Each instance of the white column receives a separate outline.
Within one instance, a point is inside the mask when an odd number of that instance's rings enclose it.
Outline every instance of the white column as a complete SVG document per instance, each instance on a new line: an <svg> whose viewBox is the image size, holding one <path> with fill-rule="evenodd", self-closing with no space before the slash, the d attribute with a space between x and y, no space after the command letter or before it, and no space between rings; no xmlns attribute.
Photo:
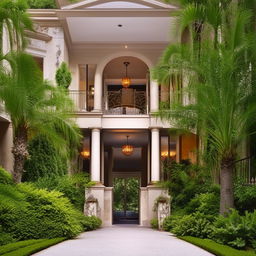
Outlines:
<svg viewBox="0 0 256 256"><path fill-rule="evenodd" d="M151 181L152 183L156 182L160 180L160 152L159 133L159 129L157 128L152 128L151 133Z"/></svg>
<svg viewBox="0 0 256 256"><path fill-rule="evenodd" d="M159 87L157 81L153 80L151 80L150 85L150 112L154 112L158 111L159 107Z"/></svg>
<svg viewBox="0 0 256 256"><path fill-rule="evenodd" d="M100 166L101 168L100 162L101 164L100 153L101 149L100 144L100 129L96 128L94 128L92 129L91 146L91 180L96 182L100 182Z"/></svg>
<svg viewBox="0 0 256 256"><path fill-rule="evenodd" d="M98 72L97 71L95 75L94 92L94 112L101 112L102 110L102 74L101 74Z"/></svg>

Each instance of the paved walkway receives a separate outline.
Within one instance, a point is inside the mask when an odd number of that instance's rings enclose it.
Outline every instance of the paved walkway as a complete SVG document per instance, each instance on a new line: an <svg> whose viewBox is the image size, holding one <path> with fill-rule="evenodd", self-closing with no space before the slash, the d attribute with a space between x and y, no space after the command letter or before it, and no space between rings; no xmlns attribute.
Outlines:
<svg viewBox="0 0 256 256"><path fill-rule="evenodd" d="M81 234L77 239L65 241L59 244L35 254L33 256L211 256L213 255L195 246L173 237L170 233L157 231L151 229L133 225L115 225L113 226Z"/></svg>

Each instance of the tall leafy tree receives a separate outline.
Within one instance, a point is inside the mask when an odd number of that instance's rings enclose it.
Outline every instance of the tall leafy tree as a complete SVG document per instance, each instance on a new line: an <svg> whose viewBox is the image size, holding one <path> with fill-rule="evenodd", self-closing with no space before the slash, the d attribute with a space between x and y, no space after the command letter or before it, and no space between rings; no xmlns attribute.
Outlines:
<svg viewBox="0 0 256 256"><path fill-rule="evenodd" d="M33 57L21 52L8 54L5 59L10 63L10 68L3 70L0 74L0 99L5 103L5 111L11 118L14 133L13 140L13 148L12 152L14 157L14 164L13 177L15 182L20 182L22 177L24 163L28 156L28 140L38 134L46 136L61 153L66 154L70 152L70 149L75 149L79 143L80 139L80 131L72 119L73 105L71 100L64 89L52 86L44 80L40 70L34 60Z"/></svg>
<svg viewBox="0 0 256 256"><path fill-rule="evenodd" d="M201 48L197 49L190 46L181 45L169 46L164 54L159 64L154 71L154 76L162 83L168 81L173 73L178 72L188 81L188 85L183 88L181 94L190 96L190 101L185 103L174 101L169 105L165 104L159 113L160 117L167 119L179 128L183 128L188 130L197 129L205 146L206 153L210 154L213 159L220 168L220 181L221 189L220 212L222 214L226 213L230 208L234 207L233 184L233 178L234 168L238 155L238 148L242 141L246 139L252 131L256 131L255 126L252 128L255 123L256 105L256 97L253 89L255 84L252 80L252 64L248 55L252 46L251 37L247 30L247 28L251 15L247 10L239 8L236 3L225 1L219 1L221 4L225 2L226 6L220 10L221 23L219 26L221 38L216 41L211 39L211 32L201 43ZM193 53L200 51L200 57Z"/></svg>

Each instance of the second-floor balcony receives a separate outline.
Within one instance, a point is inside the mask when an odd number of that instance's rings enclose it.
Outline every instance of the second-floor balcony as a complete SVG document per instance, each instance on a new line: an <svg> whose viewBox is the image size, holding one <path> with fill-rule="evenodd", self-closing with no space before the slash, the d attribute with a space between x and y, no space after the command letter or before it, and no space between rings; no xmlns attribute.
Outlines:
<svg viewBox="0 0 256 256"><path fill-rule="evenodd" d="M141 91L134 89L124 89L126 88L115 91L108 91L106 96L104 98L104 113L107 114L132 115L147 114L148 112L147 100L147 96L145 91Z"/></svg>
<svg viewBox="0 0 256 256"><path fill-rule="evenodd" d="M112 115L143 115L148 114L148 99L146 91L129 88L128 89L122 88L124 89L109 91L105 92L102 98L102 110L103 114ZM94 92L88 92L80 90L70 90L70 96L74 102L75 106L75 110L78 112L91 112L94 108Z"/></svg>

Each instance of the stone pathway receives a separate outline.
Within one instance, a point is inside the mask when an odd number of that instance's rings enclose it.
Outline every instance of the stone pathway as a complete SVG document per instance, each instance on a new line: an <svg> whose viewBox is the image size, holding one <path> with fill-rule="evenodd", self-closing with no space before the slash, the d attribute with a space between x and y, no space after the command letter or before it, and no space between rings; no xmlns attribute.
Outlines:
<svg viewBox="0 0 256 256"><path fill-rule="evenodd" d="M213 255L195 246L173 237L169 232L162 232L134 225L115 225L111 227L102 228L98 230L81 234L79 237L73 240L68 240L37 253L33 256L213 256Z"/></svg>

